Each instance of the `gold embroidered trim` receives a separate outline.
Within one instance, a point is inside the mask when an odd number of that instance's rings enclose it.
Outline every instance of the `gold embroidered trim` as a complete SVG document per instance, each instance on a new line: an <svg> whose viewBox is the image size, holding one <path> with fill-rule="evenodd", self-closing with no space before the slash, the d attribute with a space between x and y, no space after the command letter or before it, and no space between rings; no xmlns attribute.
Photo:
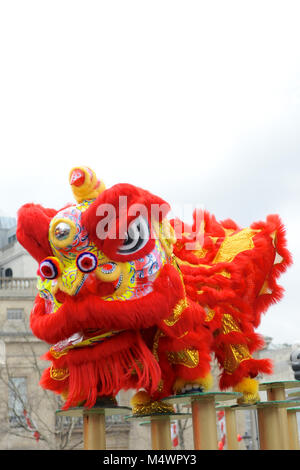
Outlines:
<svg viewBox="0 0 300 470"><path fill-rule="evenodd" d="M164 320L165 323L169 326L173 326L179 319L184 309L188 307L188 303L186 298L184 298L180 300L174 308L172 313L169 318Z"/></svg>
<svg viewBox="0 0 300 470"><path fill-rule="evenodd" d="M259 293L259 295L267 294L271 294L272 292L268 283L268 279L266 279Z"/></svg>
<svg viewBox="0 0 300 470"><path fill-rule="evenodd" d="M270 236L272 240L273 245L276 249L277 239L277 231L274 231L274 232L270 234Z"/></svg>
<svg viewBox="0 0 300 470"><path fill-rule="evenodd" d="M55 380L59 380L58 381L66 379L69 375L69 371L68 368L54 368L53 365L50 369L50 377Z"/></svg>
<svg viewBox="0 0 300 470"><path fill-rule="evenodd" d="M232 373L236 370L240 363L246 360L251 358L251 356L247 347L247 346L240 344L236 345L228 345L226 349L227 349L227 356L225 361L224 362L224 369L225 369L227 373L231 374Z"/></svg>
<svg viewBox="0 0 300 470"><path fill-rule="evenodd" d="M157 330L157 331L154 337L153 343L152 352L157 362L159 362L158 352L158 345L160 337L164 336L164 334L161 330Z"/></svg>
<svg viewBox="0 0 300 470"><path fill-rule="evenodd" d="M57 359L68 353L68 350L57 351L53 350L52 346L49 351L54 358Z"/></svg>
<svg viewBox="0 0 300 470"><path fill-rule="evenodd" d="M224 314L222 319L222 323L223 329L224 334L227 334L231 332L232 331L241 331L237 323L230 314Z"/></svg>
<svg viewBox="0 0 300 470"><path fill-rule="evenodd" d="M231 277L231 273L226 270L223 270L215 274L218 274L230 279Z"/></svg>
<svg viewBox="0 0 300 470"><path fill-rule="evenodd" d="M175 364L179 364L189 368L195 368L199 363L199 354L198 350L192 349L183 349L185 350L174 352L170 352L167 354L168 360L170 363Z"/></svg>
<svg viewBox="0 0 300 470"><path fill-rule="evenodd" d="M183 335L178 336L178 339L180 339L187 335L189 332L190 331L187 331L182 334Z"/></svg>
<svg viewBox="0 0 300 470"><path fill-rule="evenodd" d="M212 263L215 264L222 262L232 262L235 257L240 253L247 250L253 249L254 247L253 236L259 231L248 228L246 228L233 235L226 236L217 253Z"/></svg>
<svg viewBox="0 0 300 470"><path fill-rule="evenodd" d="M205 249L201 247L202 248L197 249L192 251L194 255L200 258L204 258L206 255L208 251L208 250Z"/></svg>
<svg viewBox="0 0 300 470"><path fill-rule="evenodd" d="M226 372L230 374L234 372L239 365L243 361L251 358L248 347L243 344L225 344L226 352L226 358L224 362L224 368ZM223 333L227 334L233 331L239 332L241 331L237 323L230 314L224 314L222 319Z"/></svg>
<svg viewBox="0 0 300 470"><path fill-rule="evenodd" d="M157 390L158 392L162 392L164 384L164 383L163 379L161 379L158 385Z"/></svg>
<svg viewBox="0 0 300 470"><path fill-rule="evenodd" d="M215 312L214 310L207 307L203 308L205 309L206 315L205 320L206 322L210 322L214 317L215 316Z"/></svg>

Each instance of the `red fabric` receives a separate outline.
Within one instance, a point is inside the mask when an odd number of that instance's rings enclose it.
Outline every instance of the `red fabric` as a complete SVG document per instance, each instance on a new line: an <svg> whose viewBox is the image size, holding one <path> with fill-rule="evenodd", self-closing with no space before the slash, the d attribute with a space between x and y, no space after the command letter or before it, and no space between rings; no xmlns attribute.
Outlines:
<svg viewBox="0 0 300 470"><path fill-rule="evenodd" d="M59 394L68 389L68 399L64 406L64 410L71 406L76 406L81 400L85 400L85 407L93 407L98 396L115 396L121 389L126 390L133 388L149 388L150 394L155 391L161 377L161 369L142 339L139 331L128 331L111 338L102 343L86 348L73 349L58 359L54 359L49 351L43 358L52 361L52 366L56 369L67 369L70 373L66 379L59 381L52 379L50 373L50 368L44 371L40 384L45 388L50 389Z"/></svg>

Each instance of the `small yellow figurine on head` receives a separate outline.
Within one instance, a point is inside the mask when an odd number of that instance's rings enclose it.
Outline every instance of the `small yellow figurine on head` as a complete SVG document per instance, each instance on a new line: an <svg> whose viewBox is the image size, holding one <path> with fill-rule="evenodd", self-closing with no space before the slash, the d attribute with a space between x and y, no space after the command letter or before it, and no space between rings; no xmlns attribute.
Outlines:
<svg viewBox="0 0 300 470"><path fill-rule="evenodd" d="M79 167L75 167L70 171L69 180L71 187L72 191L77 202L80 203L86 200L95 199L99 194L103 192L106 188L103 182L98 179L94 171L87 167L81 166Z"/></svg>

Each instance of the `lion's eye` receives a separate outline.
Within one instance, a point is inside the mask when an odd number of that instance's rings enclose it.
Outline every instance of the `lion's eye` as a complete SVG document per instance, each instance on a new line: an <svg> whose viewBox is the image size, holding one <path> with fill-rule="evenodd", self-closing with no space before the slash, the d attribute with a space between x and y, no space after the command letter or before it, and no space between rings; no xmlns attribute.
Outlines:
<svg viewBox="0 0 300 470"><path fill-rule="evenodd" d="M71 229L70 225L64 222L60 222L55 228L54 234L57 240L62 241L68 238L70 234L71 230Z"/></svg>
<svg viewBox="0 0 300 470"><path fill-rule="evenodd" d="M147 243L150 237L150 231L148 223L146 219L141 216L138 217L130 223L127 233L125 237L124 243L119 247L118 252L120 254L126 255L134 253L142 249Z"/></svg>
<svg viewBox="0 0 300 470"><path fill-rule="evenodd" d="M63 249L73 244L76 234L79 229L73 220L65 218L56 220L55 217L52 223L51 222L49 237L51 242L55 248L59 249Z"/></svg>

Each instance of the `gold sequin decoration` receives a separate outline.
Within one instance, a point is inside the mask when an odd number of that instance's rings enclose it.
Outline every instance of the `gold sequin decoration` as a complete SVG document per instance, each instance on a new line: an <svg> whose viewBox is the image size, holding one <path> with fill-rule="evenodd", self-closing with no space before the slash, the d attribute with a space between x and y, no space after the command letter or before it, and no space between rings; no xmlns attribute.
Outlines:
<svg viewBox="0 0 300 470"><path fill-rule="evenodd" d="M244 251L249 250L254 248L254 243L252 239L259 230L255 230L248 228L246 228L233 235L226 236L220 248L213 261L213 265L222 262L232 262L235 257L240 253Z"/></svg>
<svg viewBox="0 0 300 470"><path fill-rule="evenodd" d="M251 358L248 347L243 344L226 344L226 358L224 362L224 368L227 373L233 373L242 361L246 360ZM227 334L233 331L239 332L241 331L238 326L237 322L234 320L232 316L228 314L224 314L222 319L223 333Z"/></svg>
<svg viewBox="0 0 300 470"><path fill-rule="evenodd" d="M173 405L166 403L158 401L154 401L149 403L136 405L132 408L132 413L135 415L144 416L154 414L174 413L175 411Z"/></svg>
<svg viewBox="0 0 300 470"><path fill-rule="evenodd" d="M66 379L69 375L69 371L68 368L53 368L53 365L50 369L50 377L55 380L59 380L58 381Z"/></svg>
<svg viewBox="0 0 300 470"><path fill-rule="evenodd" d="M162 392L164 384L164 383L163 379L161 379L158 385L157 390L158 392Z"/></svg>
<svg viewBox="0 0 300 470"><path fill-rule="evenodd" d="M160 337L164 336L164 334L161 330L157 330L157 331L154 337L153 343L152 352L157 362L159 362L158 352L158 345Z"/></svg>
<svg viewBox="0 0 300 470"><path fill-rule="evenodd" d="M232 331L240 331L240 330L236 322L230 314L224 314L222 319L222 323L224 335L229 333Z"/></svg>
<svg viewBox="0 0 300 470"><path fill-rule="evenodd" d="M215 316L215 312L214 310L207 307L205 307L206 316L205 319L206 322L210 322L214 317Z"/></svg>
<svg viewBox="0 0 300 470"><path fill-rule="evenodd" d="M165 323L169 326L173 326L179 319L184 309L188 307L188 303L186 298L184 298L180 300L174 308L172 313L169 318L164 320Z"/></svg>
<svg viewBox="0 0 300 470"><path fill-rule="evenodd" d="M265 281L259 293L259 295L267 294L271 294L272 292L272 291L269 286L268 281L269 280L265 280Z"/></svg>
<svg viewBox="0 0 300 470"><path fill-rule="evenodd" d="M215 274L218 274L230 279L231 277L231 272L230 274L227 270L223 270Z"/></svg>
<svg viewBox="0 0 300 470"><path fill-rule="evenodd" d="M200 249L193 250L193 253L194 255L199 257L200 258L204 258L208 251L207 250L203 248L198 248Z"/></svg>
<svg viewBox="0 0 300 470"><path fill-rule="evenodd" d="M56 351L52 348L51 347L49 351L54 358L57 359L68 353L68 350Z"/></svg>
<svg viewBox="0 0 300 470"><path fill-rule="evenodd" d="M233 373L239 365L243 361L251 358L251 356L247 347L247 346L240 344L236 345L228 345L227 348L226 360L224 362L224 369L225 369L227 373Z"/></svg>
<svg viewBox="0 0 300 470"><path fill-rule="evenodd" d="M276 249L277 239L277 231L276 231L272 233L271 232L270 236L272 240L273 245Z"/></svg>
<svg viewBox="0 0 300 470"><path fill-rule="evenodd" d="M199 361L199 353L197 350L193 349L185 349L181 351L171 352L169 352L167 356L170 363L175 364L179 364L189 368L194 368L198 365Z"/></svg>

